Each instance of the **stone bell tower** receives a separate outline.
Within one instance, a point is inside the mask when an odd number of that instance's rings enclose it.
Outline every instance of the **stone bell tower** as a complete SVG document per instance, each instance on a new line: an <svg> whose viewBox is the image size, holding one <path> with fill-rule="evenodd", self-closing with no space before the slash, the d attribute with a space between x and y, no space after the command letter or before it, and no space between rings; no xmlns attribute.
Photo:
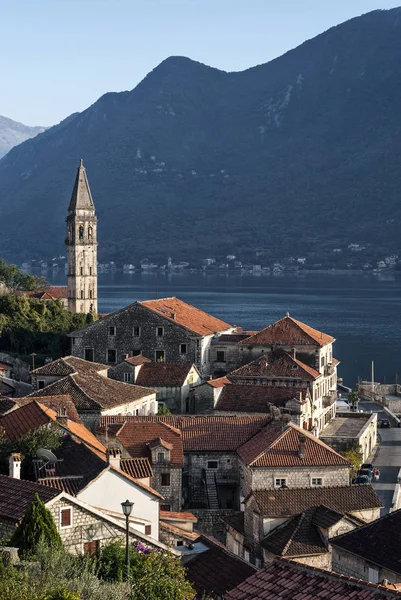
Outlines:
<svg viewBox="0 0 401 600"><path fill-rule="evenodd" d="M98 308L97 299L97 220L93 201L82 158L78 169L66 220L67 224L67 236L66 240L68 265L68 309L75 313L97 313Z"/></svg>

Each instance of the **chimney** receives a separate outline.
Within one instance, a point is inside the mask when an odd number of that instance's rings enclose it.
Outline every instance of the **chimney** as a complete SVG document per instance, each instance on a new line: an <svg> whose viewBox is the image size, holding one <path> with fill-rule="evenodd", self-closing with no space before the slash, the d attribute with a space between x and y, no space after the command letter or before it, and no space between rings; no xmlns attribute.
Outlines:
<svg viewBox="0 0 401 600"><path fill-rule="evenodd" d="M305 457L306 435L300 434L299 437L299 458L304 459Z"/></svg>
<svg viewBox="0 0 401 600"><path fill-rule="evenodd" d="M57 411L56 420L56 422L64 426L68 425L67 424L68 418L67 414L66 409L65 407L59 407Z"/></svg>
<svg viewBox="0 0 401 600"><path fill-rule="evenodd" d="M121 456L121 451L119 448L113 447L115 448L109 448L107 451L107 461L110 466L119 470L120 470Z"/></svg>
<svg viewBox="0 0 401 600"><path fill-rule="evenodd" d="M293 359L294 359L295 361L296 357L297 352L295 347L294 346L291 350L291 354Z"/></svg>
<svg viewBox="0 0 401 600"><path fill-rule="evenodd" d="M18 453L12 453L9 458L9 476L16 479L20 479L21 463L21 455Z"/></svg>

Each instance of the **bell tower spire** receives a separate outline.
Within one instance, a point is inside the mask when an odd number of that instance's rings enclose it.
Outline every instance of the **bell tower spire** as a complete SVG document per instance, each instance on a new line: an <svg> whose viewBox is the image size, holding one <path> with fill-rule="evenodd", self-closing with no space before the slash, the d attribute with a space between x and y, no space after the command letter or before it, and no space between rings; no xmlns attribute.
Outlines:
<svg viewBox="0 0 401 600"><path fill-rule="evenodd" d="M95 208L82 158L78 168L67 216L67 236L66 240L68 264L68 309L75 313L97 313L97 302L97 219L95 213Z"/></svg>

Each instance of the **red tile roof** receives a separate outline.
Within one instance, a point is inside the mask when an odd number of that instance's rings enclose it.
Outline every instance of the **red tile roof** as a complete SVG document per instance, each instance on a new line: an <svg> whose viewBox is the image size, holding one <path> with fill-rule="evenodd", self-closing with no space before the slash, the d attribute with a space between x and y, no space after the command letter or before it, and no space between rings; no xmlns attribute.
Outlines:
<svg viewBox="0 0 401 600"><path fill-rule="evenodd" d="M275 561L263 569L252 575L224 596L225 600L351 600L385 600L393 598L401 598L401 593L390 589L382 585L369 583L361 580L297 563L284 559L276 559Z"/></svg>
<svg viewBox="0 0 401 600"><path fill-rule="evenodd" d="M246 501L252 496L262 516L271 517L286 517L299 514L310 508L323 505L331 510L344 514L364 510L383 507L381 502L373 488L370 484L360 484L347 486L298 488L263 490L253 491Z"/></svg>
<svg viewBox="0 0 401 600"><path fill-rule="evenodd" d="M32 503L36 492L40 499L45 503L51 500L60 494L60 491L48 487L34 482L13 478L4 475L0 475L0 518L2 518L17 522L21 520Z"/></svg>
<svg viewBox="0 0 401 600"><path fill-rule="evenodd" d="M312 381L322 376L316 369L294 358L289 354L278 349L277 351L264 355L247 364L240 367L229 374L228 378L233 381L241 379L256 378L265 378L269 379L280 378L288 378L297 380Z"/></svg>
<svg viewBox="0 0 401 600"><path fill-rule="evenodd" d="M256 568L252 565L233 554L224 546L209 536L202 535L195 541L202 543L208 550L196 554L185 565L187 573L187 577L194 587L198 597L203 597L204 593L209 598L219 599L230 590L249 577L256 572Z"/></svg>
<svg viewBox="0 0 401 600"><path fill-rule="evenodd" d="M42 290L36 291L18 291L17 295L22 295L27 296L33 298L46 300L59 299L68 299L68 286L50 286Z"/></svg>
<svg viewBox="0 0 401 600"><path fill-rule="evenodd" d="M148 458L123 458L120 463L120 467L123 472L127 474L136 479L150 478L153 477L153 472Z"/></svg>
<svg viewBox="0 0 401 600"><path fill-rule="evenodd" d="M138 355L126 358L125 361L126 362L132 365L137 366L141 365L145 363L151 363L152 361L148 358L146 357L141 354Z"/></svg>
<svg viewBox="0 0 401 600"><path fill-rule="evenodd" d="M142 365L135 382L138 385L160 387L181 387L184 383L190 372L192 367L197 371L196 366L189 362L177 363L155 363L149 362Z"/></svg>
<svg viewBox="0 0 401 600"><path fill-rule="evenodd" d="M101 416L100 423L101 427L109 424L126 423L125 427L132 423L160 423L167 424L182 432L184 451L228 451L233 452L249 439L271 420L270 415L222 416L206 415L188 415L143 417L131 416L118 416Z"/></svg>
<svg viewBox="0 0 401 600"><path fill-rule="evenodd" d="M225 376L215 379L211 379L207 381L208 382L206 383L212 387L219 388L229 384L232 382L226 377Z"/></svg>
<svg viewBox="0 0 401 600"><path fill-rule="evenodd" d="M245 346L262 345L299 346L312 345L322 347L329 343L334 342L334 338L288 316L287 316L274 323L252 336L238 343Z"/></svg>
<svg viewBox="0 0 401 600"><path fill-rule="evenodd" d="M182 520L197 522L198 519L192 513L188 512L180 512L166 511L160 510L160 519L165 520L175 520L184 521Z"/></svg>
<svg viewBox="0 0 401 600"><path fill-rule="evenodd" d="M350 462L311 433L291 423L283 430L281 423L271 423L237 450L238 454L245 463L253 467L270 467L337 466L351 467ZM300 457L300 445L301 437L305 443L303 458Z"/></svg>
<svg viewBox="0 0 401 600"><path fill-rule="evenodd" d="M123 425L116 433L117 439L129 453L132 458L137 458L142 457L151 460L151 455L149 445L157 438L164 440L171 446L170 463L173 466L182 467L184 463L182 436L180 431L165 423L154 421L126 421Z"/></svg>
<svg viewBox="0 0 401 600"><path fill-rule="evenodd" d="M142 306L171 321L172 321L201 336L205 336L209 335L230 329L232 325L222 321L195 307L182 301L175 297L137 302Z"/></svg>
<svg viewBox="0 0 401 600"><path fill-rule="evenodd" d="M110 368L106 365L84 360L73 356L67 356L48 363L32 371L32 374L44 376L57 376L62 377L77 373L85 374L107 370Z"/></svg>
<svg viewBox="0 0 401 600"><path fill-rule="evenodd" d="M48 408L50 408L56 412L56 413L61 415L65 413L68 418L72 421L81 422L79 415L73 402L70 395L66 394L66 395L49 396L41 398L40 403ZM35 401L34 398L29 396L27 397L17 399L17 403L20 407Z"/></svg>
<svg viewBox="0 0 401 600"><path fill-rule="evenodd" d="M306 400L306 395L307 391L305 387L275 387L263 385L247 385L233 384L231 385L225 385L220 395L215 408L218 411L255 413L269 412L269 405L274 405L280 407L285 406L287 402L295 399L303 404ZM302 401L299 400L301 394Z"/></svg>

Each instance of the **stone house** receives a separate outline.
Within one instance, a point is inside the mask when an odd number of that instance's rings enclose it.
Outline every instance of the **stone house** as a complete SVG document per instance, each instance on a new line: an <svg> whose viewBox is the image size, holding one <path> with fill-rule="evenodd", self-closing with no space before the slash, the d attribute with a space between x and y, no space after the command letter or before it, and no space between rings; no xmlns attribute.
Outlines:
<svg viewBox="0 0 401 600"><path fill-rule="evenodd" d="M211 346L211 359L213 367L213 377L220 378L240 366L240 349L238 343L257 333L256 331L242 331L239 327L237 330L229 334L220 334L213 339Z"/></svg>
<svg viewBox="0 0 401 600"><path fill-rule="evenodd" d="M18 525L37 494L51 513L64 546L71 552L77 554L94 554L98 548L114 539L123 538L126 528L125 523L111 517L103 512L67 493L38 483L0 475L0 537L9 537ZM165 545L148 535L140 533L130 522L129 527L129 535L131 542L138 541L151 548L168 549Z"/></svg>
<svg viewBox="0 0 401 600"><path fill-rule="evenodd" d="M284 559L277 559L262 570L257 571L224 596L225 600L259 600L263 599L274 600L293 600L303 597L315 600L325 600L329 598L335 598L335 600L350 600L350 598L361 600L399 600L401 593L393 587L382 584L369 584L352 577L345 577L332 572L308 566Z"/></svg>
<svg viewBox="0 0 401 600"><path fill-rule="evenodd" d="M392 584L401 584L401 545L399 532L401 527L401 509L384 516L377 520L349 533L344 534L332 541L333 570L345 576L350 576L373 583L379 583L385 580Z"/></svg>
<svg viewBox="0 0 401 600"><path fill-rule="evenodd" d="M66 309L68 309L68 290L67 286L48 286L42 290L34 291L26 291L18 290L17 295L22 295L26 296L46 302L47 301L51 301L58 300L62 305Z"/></svg>
<svg viewBox="0 0 401 600"><path fill-rule="evenodd" d="M91 429L97 428L101 415L115 415L132 414L141 415L156 414L158 409L156 397L156 391L150 388L121 382L107 376L108 367L100 364L69 356L56 360L41 367L32 372L32 382L36 390L29 397L42 398L48 396L69 395L74 403L81 419Z"/></svg>
<svg viewBox="0 0 401 600"><path fill-rule="evenodd" d="M276 489L284 486L292 488L347 486L350 482L351 463L312 434L291 423L284 425L280 422L271 422L244 444L237 449L241 479L241 492L242 500L252 492L258 490Z"/></svg>
<svg viewBox="0 0 401 600"><path fill-rule="evenodd" d="M194 414L201 414L212 413L216 406L220 396L225 386L231 383L225 376L214 379L210 379L198 386L194 391L194 403L193 403L191 412Z"/></svg>
<svg viewBox="0 0 401 600"><path fill-rule="evenodd" d="M164 422L153 421L125 420L119 423L109 423L104 419L101 427L97 432L100 439L108 439L109 443L120 445L124 452L133 459L143 458L147 459L152 469L151 486L158 491L163 498L161 509L165 511L169 510L177 512L182 509L182 471L184 464L183 445L181 431Z"/></svg>
<svg viewBox="0 0 401 600"><path fill-rule="evenodd" d="M359 448L362 455L362 463L367 462L376 447L377 441L377 413L368 414L362 413L337 413L336 418L332 420L322 433L320 439L339 452L344 452L354 448Z"/></svg>
<svg viewBox="0 0 401 600"><path fill-rule="evenodd" d="M71 341L71 351L74 356L90 361L105 362L110 366L116 365L127 358L141 353L154 362L189 362L195 364L203 377L209 375L212 369L210 353L211 343L215 336L221 333L230 333L236 329L232 326L176 298L174 297L133 303L125 308L69 334Z"/></svg>
<svg viewBox="0 0 401 600"><path fill-rule="evenodd" d="M134 364L139 357L132 357L125 360L121 365L118 365L108 373L112 377L144 387L150 387L156 391L158 395L158 406L162 408L166 408L173 413L185 413L192 412L191 408L194 403L193 398L194 388L201 383L201 376L196 366L190 363L183 362L179 363L155 363L148 360L144 360L139 364Z"/></svg>
<svg viewBox="0 0 401 600"><path fill-rule="evenodd" d="M378 518L380 513L381 502L370 484L331 487L285 488L252 491L244 502L244 511L243 546L239 548L239 555L244 557L245 551L254 565L259 566L270 561L276 555L287 555L285 551L292 552L291 558L312 566L330 568L331 562L330 551L331 537ZM233 539L226 544L233 544ZM300 547L301 541L305 546Z"/></svg>

